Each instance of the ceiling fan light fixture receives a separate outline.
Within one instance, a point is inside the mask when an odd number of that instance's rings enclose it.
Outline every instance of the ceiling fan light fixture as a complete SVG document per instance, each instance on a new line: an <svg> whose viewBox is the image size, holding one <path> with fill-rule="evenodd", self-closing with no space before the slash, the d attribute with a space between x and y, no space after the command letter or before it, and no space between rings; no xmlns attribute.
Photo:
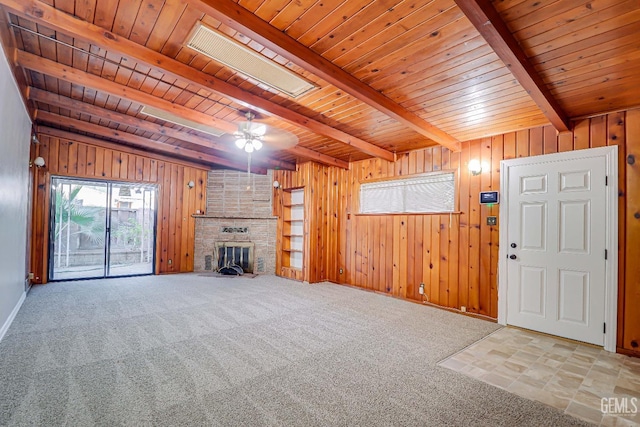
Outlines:
<svg viewBox="0 0 640 427"><path fill-rule="evenodd" d="M238 130L235 134L237 138L235 142L236 146L240 149L244 149L247 153L251 153L255 151L260 150L263 146L261 139L266 133L266 127L264 124L252 122L256 115L253 112L249 111L244 114L248 121L238 124Z"/></svg>

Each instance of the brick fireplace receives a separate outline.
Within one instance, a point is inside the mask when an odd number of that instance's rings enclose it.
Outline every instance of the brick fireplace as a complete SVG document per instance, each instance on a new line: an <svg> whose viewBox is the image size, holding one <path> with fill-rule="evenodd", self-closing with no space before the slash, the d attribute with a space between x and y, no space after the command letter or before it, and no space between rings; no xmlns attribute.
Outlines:
<svg viewBox="0 0 640 427"><path fill-rule="evenodd" d="M267 175L251 175L248 180L246 172L213 170L208 173L206 213L196 216L194 271L216 271L221 247L252 247L251 259L253 274L275 274L276 240L277 218L272 215L272 174L270 170Z"/></svg>

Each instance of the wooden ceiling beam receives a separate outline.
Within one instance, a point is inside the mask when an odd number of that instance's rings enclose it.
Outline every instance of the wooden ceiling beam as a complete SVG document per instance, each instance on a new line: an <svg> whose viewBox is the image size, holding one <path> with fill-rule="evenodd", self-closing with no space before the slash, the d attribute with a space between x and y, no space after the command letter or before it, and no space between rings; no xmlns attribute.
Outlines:
<svg viewBox="0 0 640 427"><path fill-rule="evenodd" d="M290 153L321 163L331 166L336 166L345 169L350 169L350 163L309 149L300 146L296 146L292 148L286 150L290 152Z"/></svg>
<svg viewBox="0 0 640 427"><path fill-rule="evenodd" d="M184 0L189 4L195 7L287 59L318 76L375 109L380 111L424 136L454 151L460 151L461 147L459 142L452 136L409 111L381 93L353 76L312 50L260 18L231 0Z"/></svg>
<svg viewBox="0 0 640 427"><path fill-rule="evenodd" d="M141 96L147 99L147 94L128 88L132 90L121 89L130 95L128 96L120 94L118 89L111 86L116 86L125 87L101 78L72 68L68 71L64 70L69 68L57 63L19 50L16 55L18 64L26 68L80 85L117 96L129 99L137 100L136 96ZM348 169L349 165L348 162L308 149L297 146L285 150L296 155L325 164L333 165ZM178 110L175 114L186 116L190 110L182 106L181 108L187 111ZM160 105L167 103L171 105L176 105L155 97L149 96L158 101L163 101ZM153 104L149 104L158 108L163 107ZM154 102L152 98L146 102ZM40 60L45 61L42 64ZM184 139L183 135L180 139ZM237 165L233 168L238 168Z"/></svg>
<svg viewBox="0 0 640 427"><path fill-rule="evenodd" d="M101 77L24 51L18 50L16 54L16 63L27 69L102 92L121 98L167 111L177 116L203 124L232 134L237 131L237 126L232 123L220 120L208 115L158 97L143 91L119 84Z"/></svg>
<svg viewBox="0 0 640 427"><path fill-rule="evenodd" d="M71 118L40 110L37 110L36 117L36 121L65 126L77 131L86 132L108 138L112 138L145 150L150 150L179 157L209 165L223 166L242 171L247 169L244 161L239 163L225 158L156 141L125 132L95 124ZM266 168L256 168L253 172L264 174L266 173Z"/></svg>
<svg viewBox="0 0 640 427"><path fill-rule="evenodd" d="M229 153L234 156L245 153L236 147L210 139L207 137L164 126L115 111L49 92L29 86L27 93L30 100L61 108L68 109L77 113L83 113L98 118L114 122L163 136L170 137L208 148ZM274 169L295 170L295 164L275 159L271 159L253 155L254 161Z"/></svg>
<svg viewBox="0 0 640 427"><path fill-rule="evenodd" d="M37 0L0 0L12 13L107 50L111 53L115 53L133 61L141 63L161 73L194 85L201 89L229 98L246 107L274 117L301 128L345 144L370 155L390 161L395 161L395 155L388 150L322 123L260 97L215 77L193 68L188 65L168 57L90 23L78 19ZM223 128L210 121L208 125L227 131Z"/></svg>
<svg viewBox="0 0 640 427"><path fill-rule="evenodd" d="M570 120L559 104L555 99L545 83L529 60L522 48L489 0L454 0L458 6L514 76L519 83L527 92L558 132L570 131Z"/></svg>
<svg viewBox="0 0 640 427"><path fill-rule="evenodd" d="M108 149L115 150L129 154L139 155L148 157L150 154L148 150L141 149L122 144L111 142L94 137L79 134L68 131L55 128L41 124L35 124L35 130L38 135L44 135L92 145ZM154 153L153 157L158 160L165 161L189 167L194 167L205 170L210 168L210 165L204 165L199 161L193 161L173 156Z"/></svg>

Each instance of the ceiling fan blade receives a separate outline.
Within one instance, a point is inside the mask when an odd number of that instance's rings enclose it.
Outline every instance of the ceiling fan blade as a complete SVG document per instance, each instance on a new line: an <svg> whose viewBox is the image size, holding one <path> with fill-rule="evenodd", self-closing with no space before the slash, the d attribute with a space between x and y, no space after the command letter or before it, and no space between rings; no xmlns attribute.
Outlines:
<svg viewBox="0 0 640 427"><path fill-rule="evenodd" d="M249 128L249 132L254 135L260 136L264 136L266 134L267 130L267 126L261 123L252 122Z"/></svg>
<svg viewBox="0 0 640 427"><path fill-rule="evenodd" d="M252 134L258 136L263 136L267 131L267 126L263 124L252 121L251 122L247 121L248 122L243 122L239 123L239 129L237 133L243 133L243 132Z"/></svg>
<svg viewBox="0 0 640 427"><path fill-rule="evenodd" d="M298 137L294 134L290 132L279 129L273 128L268 128L266 135L261 138L263 142L266 149L275 150L282 150L286 149L291 148L298 144Z"/></svg>
<svg viewBox="0 0 640 427"><path fill-rule="evenodd" d="M290 132L259 121L262 117L258 117L252 112L248 112L244 115L249 119L238 123L238 131L231 135L225 135L220 139L232 144L238 139L243 137L248 140L247 135L253 135L263 143L263 148L259 151L275 151L282 150L294 147L298 142L298 137L294 134Z"/></svg>

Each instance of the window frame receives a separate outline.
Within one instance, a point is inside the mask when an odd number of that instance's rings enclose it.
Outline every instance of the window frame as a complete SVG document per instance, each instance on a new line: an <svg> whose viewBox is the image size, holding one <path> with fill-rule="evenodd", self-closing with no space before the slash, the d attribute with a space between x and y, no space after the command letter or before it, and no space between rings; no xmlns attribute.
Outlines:
<svg viewBox="0 0 640 427"><path fill-rule="evenodd" d="M457 169L444 169L415 174L397 175L388 177L358 180L356 188L357 194L357 200L354 207L354 214L358 216L377 216L400 215L441 215L460 214L459 207L459 190L460 182ZM375 213L361 213L361 186L365 184L392 181L399 181L445 174L452 174L454 191L453 198L453 211L417 212L397 212Z"/></svg>

